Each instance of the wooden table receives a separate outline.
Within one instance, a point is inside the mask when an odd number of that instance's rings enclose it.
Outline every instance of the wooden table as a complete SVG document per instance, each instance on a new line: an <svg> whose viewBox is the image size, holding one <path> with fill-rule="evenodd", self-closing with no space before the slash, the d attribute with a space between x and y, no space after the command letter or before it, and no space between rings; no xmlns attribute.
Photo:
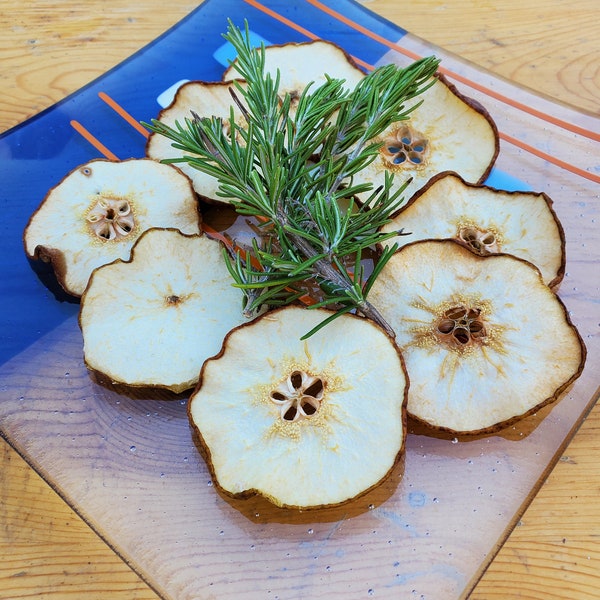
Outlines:
<svg viewBox="0 0 600 600"><path fill-rule="evenodd" d="M499 4L485 0L461 0L451 3L430 0L408 3L387 0L364 1L368 7L413 32L496 73L593 114L600 114L599 44L600 25L597 0L574 0L567 6L563 0L507 0ZM171 0L167 3L146 0L91 0L87 2L36 0L27 3L4 0L0 23L3 34L0 43L2 93L0 97L0 130L6 130L45 108L94 79L164 31L198 5L188 0ZM477 586L472 599L540 598L546 600L564 598L581 600L600 597L600 406L593 409L519 523ZM116 600L155 599L156 595L59 497L6 442L0 440L0 598L96 598Z"/></svg>

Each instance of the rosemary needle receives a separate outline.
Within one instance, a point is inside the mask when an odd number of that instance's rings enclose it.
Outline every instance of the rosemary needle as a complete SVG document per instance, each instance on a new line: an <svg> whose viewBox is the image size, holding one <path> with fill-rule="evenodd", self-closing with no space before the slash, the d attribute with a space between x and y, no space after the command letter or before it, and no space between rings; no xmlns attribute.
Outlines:
<svg viewBox="0 0 600 600"><path fill-rule="evenodd" d="M232 107L227 129L222 119L192 114L183 122L170 127L156 120L146 125L153 131L170 139L186 156L164 162L184 162L218 179L220 195L227 198L239 214L257 218L260 224L261 237L251 247L234 255L230 270L235 283L246 294L246 312L253 313L263 307L290 304L305 292L307 283L320 289L318 306L329 306L336 310L328 320L306 334L306 338L338 315L354 310L375 321L393 337L394 332L366 297L374 279L394 252L394 246L383 252L371 274L364 281L361 260L364 251L397 234L378 231L401 205L403 188L393 189L390 175L379 189L371 190L369 184L354 184L353 177L376 157L380 145L372 141L393 122L407 119L416 106L405 108L406 101L418 96L433 83L439 61L433 57L423 58L402 69L394 65L382 66L369 73L351 90L346 89L342 80L329 78L321 85L308 84L293 107L289 94L279 94L279 74L272 75L265 70L265 47L252 47L247 22L244 33L230 21L225 37L238 53L234 65L244 84L232 82L232 101L243 114L244 125L235 124ZM370 192L369 202L358 204L354 197L359 193Z"/></svg>

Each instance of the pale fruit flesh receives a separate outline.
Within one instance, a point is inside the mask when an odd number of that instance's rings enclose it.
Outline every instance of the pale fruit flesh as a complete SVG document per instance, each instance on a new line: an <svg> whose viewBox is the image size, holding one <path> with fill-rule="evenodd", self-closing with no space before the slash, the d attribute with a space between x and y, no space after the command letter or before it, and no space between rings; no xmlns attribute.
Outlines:
<svg viewBox="0 0 600 600"><path fill-rule="evenodd" d="M373 141L382 144L375 160L361 171L355 180L370 182L375 189L384 183L386 173L393 173L395 188L407 184L402 196L407 201L435 175L445 171L454 171L469 183L481 183L486 179L496 159L499 149L498 134L495 124L485 109L477 103L463 95L440 74L435 83L420 95L406 103L406 108L422 103L410 113L409 119L393 123ZM358 196L361 201L367 202L368 192Z"/></svg>
<svg viewBox="0 0 600 600"><path fill-rule="evenodd" d="M556 399L581 372L585 357L585 348L561 301L542 280L540 273L532 264L509 255L478 256L454 241L417 241L398 251L386 265L373 287L369 298L388 321L396 333L396 340L403 353L411 381L408 406L409 414L435 428L458 433L474 433L494 431Z"/></svg>
<svg viewBox="0 0 600 600"><path fill-rule="evenodd" d="M111 382L138 387L158 387L180 392L193 387L197 381L203 361L217 352L226 333L246 320L242 315L242 293L232 286L220 243L200 235L185 235L174 229L153 229L146 232L133 247L131 261L118 261L95 270L82 300L79 320L83 335L86 366Z"/></svg>
<svg viewBox="0 0 600 600"><path fill-rule="evenodd" d="M259 493L278 506L308 508L337 505L364 493L382 481L396 464L403 450L405 434L404 405L408 383L401 356L392 340L377 326L365 319L348 315L340 317L306 340L299 338L330 314L325 310L288 307L267 313L250 324L232 331L227 337L219 354L204 364L200 380L189 404L190 421L199 438L201 447L217 484L228 495L239 498ZM308 396L305 417L289 412L285 404Z"/></svg>
<svg viewBox="0 0 600 600"><path fill-rule="evenodd" d="M82 296L93 269L118 259L127 259L135 242L145 230L151 227L173 227L190 234L201 232L201 217L196 196L188 178L175 168L149 159L132 159L123 161L94 160L78 167L65 176L59 184L50 190L39 207L30 219L24 233L25 251L30 258L46 260L52 263L57 279L66 292L76 297Z"/></svg>
<svg viewBox="0 0 600 600"><path fill-rule="evenodd" d="M175 129L177 122L184 127L186 120L194 119L194 114L201 118L217 117L223 120L223 128L228 131L231 113L233 109L234 121L239 126L244 126L244 120L238 107L234 104L230 91L233 87L231 83L192 81L182 85L177 91L172 103L160 112L156 120ZM229 204L229 199L218 194L219 184L216 178L197 169L186 162L177 162L178 167L192 179L194 190L205 200ZM172 141L163 135L154 132L149 137L146 147L146 155L156 160L179 159L185 156L195 156L194 154L177 149L172 146Z"/></svg>
<svg viewBox="0 0 600 600"><path fill-rule="evenodd" d="M563 229L552 207L552 200L545 193L503 191L481 185L469 184L454 173L441 173L433 178L392 220L381 229L384 233L403 229L403 235L386 240L384 247L396 243L400 248L406 244L425 239L454 239L467 245L473 252L483 255L502 253L511 254L529 261L539 268L545 282L553 288L563 279L565 265L565 245Z"/></svg>
<svg viewBox="0 0 600 600"><path fill-rule="evenodd" d="M292 101L292 107L309 83L312 90L326 82L327 77L344 81L346 89L353 89L360 80L364 78L365 74L356 64L349 54L332 42L321 40L315 40L309 42L274 45L265 47L265 73L269 73L274 78L279 70L280 81L279 86L279 96L289 94ZM234 63L224 72L223 81L229 81L240 77Z"/></svg>

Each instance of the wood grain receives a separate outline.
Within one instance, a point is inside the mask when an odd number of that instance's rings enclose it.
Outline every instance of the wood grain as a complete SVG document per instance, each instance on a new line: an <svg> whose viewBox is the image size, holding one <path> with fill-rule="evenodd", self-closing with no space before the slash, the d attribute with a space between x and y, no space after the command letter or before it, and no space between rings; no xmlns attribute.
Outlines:
<svg viewBox="0 0 600 600"><path fill-rule="evenodd" d="M600 79L598 75L598 44L600 29L596 0L579 0L569 3L567 16L564 1L552 0L494 2L484 1L436 2L425 0L409 4L385 0L374 0L363 4L407 29L498 74L594 114L600 113ZM0 43L2 94L0 101L0 130L8 129L56 102L120 62L194 9L198 3L179 0L163 3L142 0L134 5L125 0L93 0L88 3L37 1L27 3L5 0L1 20L3 35ZM476 600L516 598L528 599L599 598L600 582L600 408L595 407L471 596ZM149 599L158 598L3 440L0 445L0 552L4 559L0 568L0 598L72 598Z"/></svg>
<svg viewBox="0 0 600 600"><path fill-rule="evenodd" d="M154 600L158 597L131 571L127 565L94 534L89 528L4 440L0 440L0 521L2 525L0 539L0 599L47 598L127 598L131 600Z"/></svg>
<svg viewBox="0 0 600 600"><path fill-rule="evenodd" d="M598 599L600 591L600 506L598 502L600 495L600 447L600 407L596 406L586 420L537 495L477 586L472 595L473 600L503 600L507 598L550 600L568 599L587 600Z"/></svg>
<svg viewBox="0 0 600 600"><path fill-rule="evenodd" d="M1 19L4 34L0 39L0 54L2 61L0 80L3 86L2 107L0 114L0 130L4 131L55 103L112 68L161 34L202 3L186 0L177 0L167 3L149 1L137 3L135 8L129 0L94 1L86 2L40 0L24 3L9 0L5 3Z"/></svg>
<svg viewBox="0 0 600 600"><path fill-rule="evenodd" d="M408 31L433 43L498 75L543 94L597 115L600 114L600 85L599 58L600 20L589 17L598 11L597 0L585 0L569 3L568 7L562 0L526 1L461 0L454 2L442 2L434 0L421 0L411 3L408 11L406 3L386 0L368 0L360 3L403 27Z"/></svg>

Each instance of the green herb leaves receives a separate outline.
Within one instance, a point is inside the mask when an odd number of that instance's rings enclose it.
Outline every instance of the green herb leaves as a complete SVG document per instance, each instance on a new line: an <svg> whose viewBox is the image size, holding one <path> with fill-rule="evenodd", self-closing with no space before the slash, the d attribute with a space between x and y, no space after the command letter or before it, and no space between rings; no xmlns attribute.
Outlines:
<svg viewBox="0 0 600 600"><path fill-rule="evenodd" d="M379 144L372 141L393 122L407 119L411 110L404 107L406 101L417 96L433 83L438 60L426 57L404 69L389 64L366 75L353 90L346 89L342 80L328 78L320 87L310 83L297 98L279 92L279 73L272 75L265 70L265 48L252 48L247 24L244 33L230 22L226 38L237 51L236 69L241 80L232 83L232 100L243 116L242 123L236 123L232 107L228 123L219 118L194 115L172 128L154 120L150 129L173 140L173 145L189 155L168 162L185 162L219 180L219 195L228 198L239 214L255 218L259 234L252 246L237 253L229 268L236 285L245 291L247 312L257 312L261 307L290 304L311 289L319 289L316 306L330 306L339 311L332 316L355 310L373 319L392 335L392 331L366 297L374 279L393 252L393 247L385 251L366 280L361 260L366 250L396 234L385 234L377 231L401 205L403 188L392 192L392 177L387 177L380 189L371 190L368 184L354 184L353 177L377 156ZM359 193L370 193L368 202L360 205L354 198Z"/></svg>

